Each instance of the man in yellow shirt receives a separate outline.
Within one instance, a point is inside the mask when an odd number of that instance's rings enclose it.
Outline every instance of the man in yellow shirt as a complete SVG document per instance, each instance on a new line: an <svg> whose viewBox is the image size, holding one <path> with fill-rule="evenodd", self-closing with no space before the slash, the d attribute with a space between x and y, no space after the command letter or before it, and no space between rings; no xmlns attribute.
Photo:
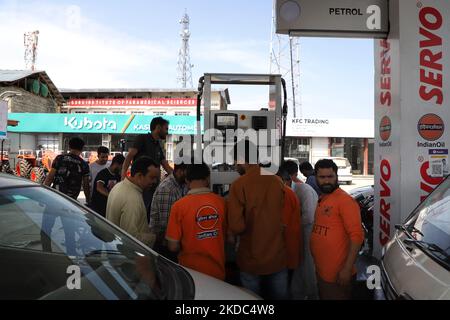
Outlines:
<svg viewBox="0 0 450 320"><path fill-rule="evenodd" d="M143 191L156 184L160 174L159 166L150 158L146 156L142 156L133 162L131 169L131 176L126 178L112 189L108 197L106 213L106 218L128 233L152 248L155 241L155 235L151 233L147 221L147 212L142 195Z"/></svg>

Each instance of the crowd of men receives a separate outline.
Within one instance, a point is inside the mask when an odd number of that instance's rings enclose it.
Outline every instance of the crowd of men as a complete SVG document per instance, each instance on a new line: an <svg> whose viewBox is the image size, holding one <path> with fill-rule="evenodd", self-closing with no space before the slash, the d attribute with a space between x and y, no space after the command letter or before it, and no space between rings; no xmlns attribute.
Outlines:
<svg viewBox="0 0 450 320"><path fill-rule="evenodd" d="M246 143L245 154L236 155L236 168L241 176L231 184L227 199L212 192L210 186L210 168L205 164L175 164L173 169L168 165L161 143L167 136L169 122L161 117L153 118L150 126L151 132L140 137L129 150L126 158L119 154L108 163L109 150L104 147L98 147L98 161L88 165L80 156L85 143L79 138L72 138L69 143L69 153L57 156L44 183L57 189L76 200L82 187L89 207L162 255L184 266L222 280L230 280L228 264L230 257L226 249L230 247L238 269L238 284L267 299L350 299L352 286L356 276L355 261L364 238L358 204L345 192L339 188L336 164L331 160L319 160L313 168L307 161L299 166L293 161L284 162L276 175L265 173L265 168L256 163L250 163L250 143ZM160 182L161 167L169 174ZM299 169L307 179L304 184L298 177ZM51 225L55 221L50 221L45 224Z"/></svg>

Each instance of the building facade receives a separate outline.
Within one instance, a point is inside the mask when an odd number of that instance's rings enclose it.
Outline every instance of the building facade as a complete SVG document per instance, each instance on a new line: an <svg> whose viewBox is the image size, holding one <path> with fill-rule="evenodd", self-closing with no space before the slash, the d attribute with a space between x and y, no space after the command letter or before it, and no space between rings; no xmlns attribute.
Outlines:
<svg viewBox="0 0 450 320"><path fill-rule="evenodd" d="M149 125L152 117L161 116L169 120L169 135L165 142L165 146L168 161L173 161L173 149L183 135L193 135L195 131L195 122L197 110L197 91L192 89L85 89L81 90L63 89L61 91L66 101L61 108L61 113L68 114L78 117L100 117L107 119L121 118L126 120L125 125L129 124L126 131L123 126L112 132L99 134L82 133L77 135L82 137L86 143L86 150L95 150L100 145L104 145L112 151L121 151L120 140L125 140L127 149L132 143L138 134L146 133L150 131ZM228 89L212 91L212 108L216 110L224 110L230 102ZM63 133L63 146L67 142L74 133ZM203 106L200 111L203 112Z"/></svg>
<svg viewBox="0 0 450 320"><path fill-rule="evenodd" d="M127 150L132 144L138 134L144 134L150 131L150 121L157 116L161 116L169 120L169 135L164 143L168 160L173 160L173 149L182 136L188 135L192 136L196 131L197 91L192 89L84 89L80 90L62 89L60 99L47 108L47 101L38 101L39 107L32 107L25 109L21 109L21 102L17 98L27 100L30 105L35 97L23 96L14 97L13 106L10 111L9 117L19 120L19 126L9 129L11 143L7 148L13 156L19 150L27 149L36 150L41 148L58 152L68 151L68 141L75 136L81 137L86 142L85 151L96 151L98 147L102 145L107 147L112 151L118 151ZM226 109L230 102L228 90L213 90L212 99L212 108L217 110ZM125 144L120 143L125 140Z"/></svg>
<svg viewBox="0 0 450 320"><path fill-rule="evenodd" d="M347 158L352 166L352 170L353 174L364 175L373 175L374 171L374 127L373 120L367 119L347 119L303 118L291 118L287 120L287 130L285 146L285 156L290 157L297 158L299 162L308 161L314 165L319 159L327 157L343 157Z"/></svg>
<svg viewBox="0 0 450 320"><path fill-rule="evenodd" d="M8 100L9 119L20 121L17 126L9 128L5 149L9 151L11 160L23 149L37 150L42 148L59 152L68 150L68 142L72 136L80 136L86 143L85 150L94 151L101 145L108 147L112 151L121 151L131 146L137 135L149 132L151 119L156 116L161 116L169 120L169 135L164 143L168 160L173 160L174 147L186 135L194 135L196 131L197 91L193 89L58 89L44 71L15 71L0 70L0 94L7 92L16 92ZM351 162L353 174L373 175L374 129L373 119L322 119L306 118L288 118L284 157L298 158L300 162L309 161L314 165L317 160L326 157L345 157ZM231 102L228 89L220 89L212 92L212 109L224 111ZM120 142L125 141L125 145Z"/></svg>
<svg viewBox="0 0 450 320"><path fill-rule="evenodd" d="M59 112L59 106L64 103L64 98L45 71L13 70L0 70L0 99L8 101L8 114L54 114ZM34 150L47 142L48 138L47 133L30 133L25 130L21 132L13 132L12 128L8 128L7 138L3 146L4 150L8 151L10 159L14 159L17 157L19 150ZM10 120L16 120L13 116Z"/></svg>

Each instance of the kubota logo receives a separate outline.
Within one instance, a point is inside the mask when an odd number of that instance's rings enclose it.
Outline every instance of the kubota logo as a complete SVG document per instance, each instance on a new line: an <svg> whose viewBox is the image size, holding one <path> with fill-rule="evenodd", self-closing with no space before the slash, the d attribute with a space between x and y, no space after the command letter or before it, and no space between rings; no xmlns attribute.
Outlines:
<svg viewBox="0 0 450 320"><path fill-rule="evenodd" d="M75 117L65 117L64 120L64 126L68 127L72 129L80 130L82 129L93 130L106 130L108 129L113 130L117 130L117 125L115 121L104 118L101 122L100 120L93 121L85 117L81 120L80 120Z"/></svg>
<svg viewBox="0 0 450 320"><path fill-rule="evenodd" d="M440 139L443 134L445 128L443 120L439 116L435 114L429 114L425 115L421 117L418 123L418 131L421 137L426 140L430 141L434 141Z"/></svg>
<svg viewBox="0 0 450 320"><path fill-rule="evenodd" d="M391 129L392 129L390 117L385 116L381 119L380 124L380 137L383 141L387 141L390 138L391 134Z"/></svg>

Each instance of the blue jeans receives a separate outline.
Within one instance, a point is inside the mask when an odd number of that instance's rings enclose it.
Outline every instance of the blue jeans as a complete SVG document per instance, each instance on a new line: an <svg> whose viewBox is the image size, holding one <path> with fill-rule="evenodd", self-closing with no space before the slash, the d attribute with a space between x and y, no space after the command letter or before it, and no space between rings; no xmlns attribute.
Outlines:
<svg viewBox="0 0 450 320"><path fill-rule="evenodd" d="M241 271L240 276L241 282L244 287L252 291L258 295L265 299L276 300L283 300L288 299L288 269L284 269L279 272L267 275L257 275L246 273Z"/></svg>

